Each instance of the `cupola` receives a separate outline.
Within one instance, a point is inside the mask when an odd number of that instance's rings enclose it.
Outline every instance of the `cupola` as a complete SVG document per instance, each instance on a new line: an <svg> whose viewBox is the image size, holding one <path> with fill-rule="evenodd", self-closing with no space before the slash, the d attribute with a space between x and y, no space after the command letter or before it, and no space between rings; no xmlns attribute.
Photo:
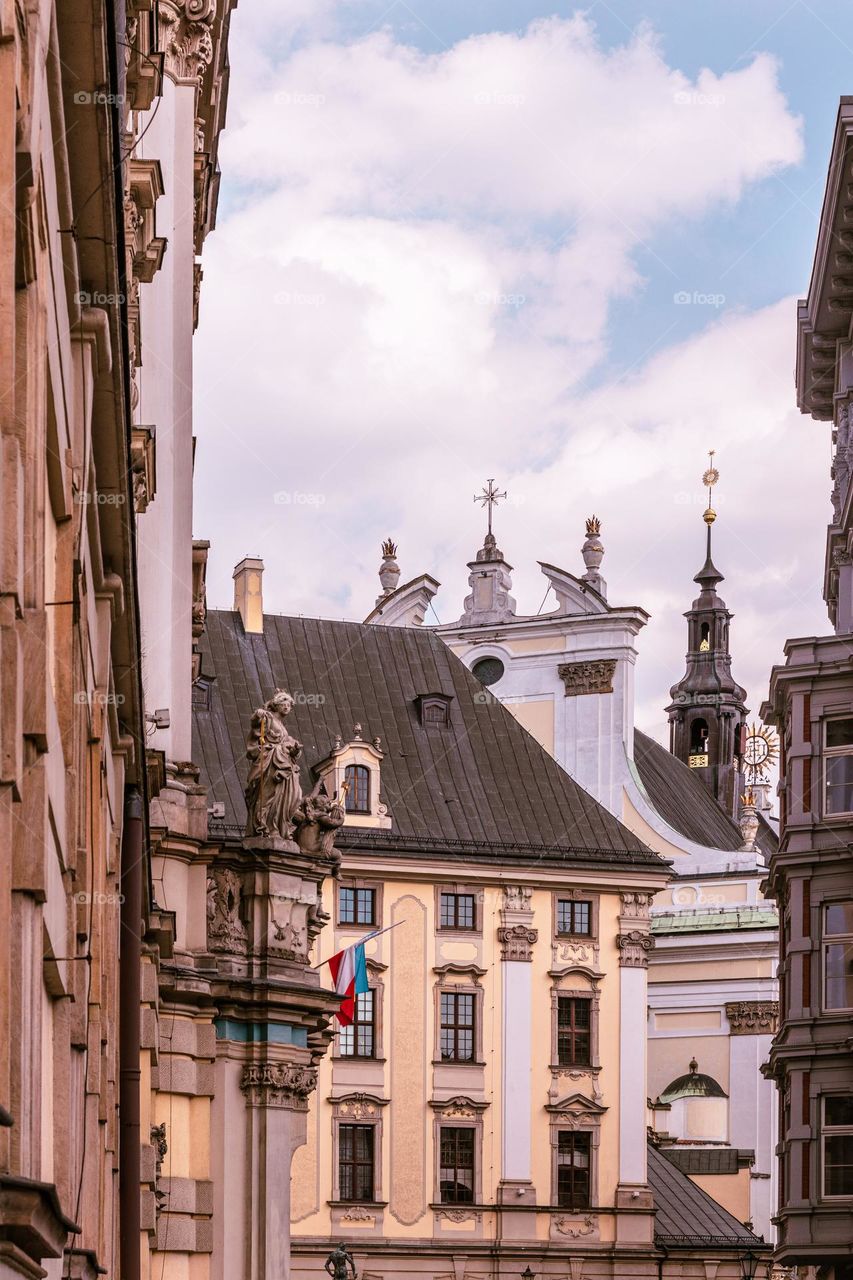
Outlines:
<svg viewBox="0 0 853 1280"><path fill-rule="evenodd" d="M699 1072L695 1056L689 1063L688 1072L674 1079L660 1095L657 1103L670 1105L669 1131L671 1136L684 1141L701 1142L726 1142L728 1138L728 1095L712 1076Z"/></svg>

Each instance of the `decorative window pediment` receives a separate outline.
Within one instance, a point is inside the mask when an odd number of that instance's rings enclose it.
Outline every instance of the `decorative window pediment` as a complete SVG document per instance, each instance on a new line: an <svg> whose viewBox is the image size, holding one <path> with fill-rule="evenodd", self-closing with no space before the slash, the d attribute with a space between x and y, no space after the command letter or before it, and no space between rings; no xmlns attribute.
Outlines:
<svg viewBox="0 0 853 1280"><path fill-rule="evenodd" d="M430 1100L429 1104L431 1108L441 1115L442 1119L473 1119L487 1110L490 1105L488 1101L476 1100L464 1095L458 1095L445 1100Z"/></svg>
<svg viewBox="0 0 853 1280"><path fill-rule="evenodd" d="M553 1115L566 1118L574 1116L594 1122L608 1110L608 1108L584 1095L577 1092L555 1103L546 1105L546 1110Z"/></svg>
<svg viewBox="0 0 853 1280"><path fill-rule="evenodd" d="M345 810L345 825L350 826L390 829L393 823L385 805L380 799L381 777L381 765L384 755L380 748L381 740L377 735L370 742L363 740L361 725L355 724L352 738L347 743L338 735L328 756L314 766L315 777L322 780L328 795L342 797Z"/></svg>

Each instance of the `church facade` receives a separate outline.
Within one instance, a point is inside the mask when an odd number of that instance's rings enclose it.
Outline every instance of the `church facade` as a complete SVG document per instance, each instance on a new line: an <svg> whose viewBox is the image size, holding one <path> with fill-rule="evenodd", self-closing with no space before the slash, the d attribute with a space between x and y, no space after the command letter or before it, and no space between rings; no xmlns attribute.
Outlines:
<svg viewBox="0 0 853 1280"><path fill-rule="evenodd" d="M566 771L650 847L672 862L675 881L656 895L650 912L655 946L650 958L648 1015L649 1089L652 1103L697 1060L699 1073L715 1079L724 1097L717 1109L703 1105L656 1109L654 1123L691 1175L769 1241L774 1233L776 1115L773 1091L759 1074L777 1021L777 915L760 888L776 835L766 816L766 788L759 785L749 807L738 803L746 790L742 768L746 719L745 694L730 674L729 611L716 591L722 578L711 557L712 508L708 502L705 562L695 577L700 591L687 614L687 666L667 706L672 750L668 751L634 727L635 641L649 617L640 606L611 605L602 571L604 551L599 520L590 518L581 550L584 571L576 575L548 563L539 564L557 607L532 617L518 616L511 592L511 570L491 530L470 566L470 592L459 620L433 629ZM383 589L366 621L385 626L417 626L439 584L427 575L402 584L393 548L385 546L380 579Z"/></svg>

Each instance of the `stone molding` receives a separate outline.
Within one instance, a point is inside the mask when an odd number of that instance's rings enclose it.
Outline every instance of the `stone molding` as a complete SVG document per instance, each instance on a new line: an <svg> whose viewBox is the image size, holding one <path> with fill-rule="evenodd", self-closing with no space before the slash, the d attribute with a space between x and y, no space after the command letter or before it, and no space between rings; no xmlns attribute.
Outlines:
<svg viewBox="0 0 853 1280"><path fill-rule="evenodd" d="M558 676L564 681L566 697L592 694L605 694L613 692L613 679L616 668L616 659L600 659L560 664L558 668Z"/></svg>
<svg viewBox="0 0 853 1280"><path fill-rule="evenodd" d="M501 960L506 961L532 962L533 955L532 951L533 945L538 941L538 930L521 924L507 926L500 926L497 931L498 939L501 944Z"/></svg>
<svg viewBox="0 0 853 1280"><path fill-rule="evenodd" d="M731 1035L752 1035L775 1034L778 1028L779 1005L777 1001L739 1001L725 1004L725 1010L729 1023Z"/></svg>
<svg viewBox="0 0 853 1280"><path fill-rule="evenodd" d="M651 934L635 929L627 932L618 934L616 939L619 952L619 959L620 967L633 967L648 968L649 954L654 948L655 942Z"/></svg>
<svg viewBox="0 0 853 1280"><path fill-rule="evenodd" d="M249 1063L244 1066L239 1087L245 1096L247 1106L277 1107L307 1112L309 1096L317 1085L317 1069L308 1065L267 1062Z"/></svg>

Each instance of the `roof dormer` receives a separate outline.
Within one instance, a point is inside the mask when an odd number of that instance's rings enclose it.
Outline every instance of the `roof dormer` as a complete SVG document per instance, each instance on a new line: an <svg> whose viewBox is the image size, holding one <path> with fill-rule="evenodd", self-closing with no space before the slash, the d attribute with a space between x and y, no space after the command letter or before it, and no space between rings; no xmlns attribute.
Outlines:
<svg viewBox="0 0 853 1280"><path fill-rule="evenodd" d="M377 736L369 742L362 739L362 725L356 724L353 729L353 736L347 743L337 734L331 751L327 757L314 766L314 773L323 783L328 794L341 797L345 812L345 826L390 829L392 822L385 805L380 798L382 752L380 748L381 739Z"/></svg>

